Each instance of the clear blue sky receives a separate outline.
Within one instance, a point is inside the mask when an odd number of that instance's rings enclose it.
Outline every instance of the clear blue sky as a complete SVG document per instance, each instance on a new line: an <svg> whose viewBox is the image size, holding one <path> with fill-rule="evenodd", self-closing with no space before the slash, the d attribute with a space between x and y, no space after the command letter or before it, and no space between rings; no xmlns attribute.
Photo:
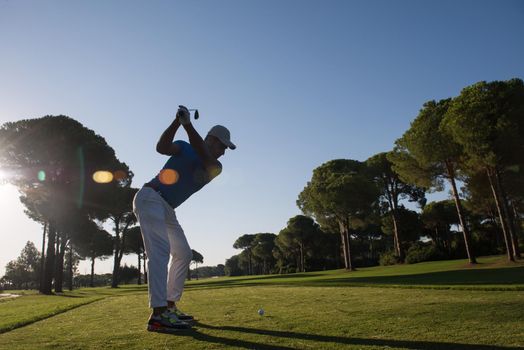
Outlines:
<svg viewBox="0 0 524 350"><path fill-rule="evenodd" d="M155 153L155 142L173 118L178 104L199 108L202 117L194 124L203 135L213 124L227 125L238 148L222 157L223 174L176 210L192 248L204 254L205 265L216 265L237 252L231 247L236 238L245 233L279 232L290 217L300 213L294 202L316 167L333 158L366 159L377 152L388 151L407 128L425 101L456 96L464 86L483 80L504 80L514 77L524 78L524 1L446 1L309 1L305 0L251 1L0 1L0 123L49 115L68 114L107 139L119 158L128 164L135 174L134 186L140 186L155 175L167 158ZM1 223L0 276L7 262L17 257L28 239L40 247L41 228L26 218L14 188L0 185L0 217ZM98 264L100 272L111 271L111 260ZM88 272L86 265L81 265L80 273Z"/></svg>

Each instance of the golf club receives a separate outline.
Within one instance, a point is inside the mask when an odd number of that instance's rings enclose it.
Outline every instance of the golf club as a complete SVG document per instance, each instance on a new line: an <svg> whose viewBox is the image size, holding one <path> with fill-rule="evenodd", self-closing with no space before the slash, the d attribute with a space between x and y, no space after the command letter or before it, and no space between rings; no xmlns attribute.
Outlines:
<svg viewBox="0 0 524 350"><path fill-rule="evenodd" d="M193 109L185 107L189 110L187 111L191 111L189 112L193 111L194 113L194 118L195 120L199 119L199 113L198 109ZM179 105L179 109L180 107L184 107L186 106Z"/></svg>

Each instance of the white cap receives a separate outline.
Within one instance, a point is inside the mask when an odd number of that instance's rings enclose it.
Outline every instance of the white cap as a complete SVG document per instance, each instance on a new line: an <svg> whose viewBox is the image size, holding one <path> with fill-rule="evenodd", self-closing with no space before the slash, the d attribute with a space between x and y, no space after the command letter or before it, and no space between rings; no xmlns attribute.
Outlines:
<svg viewBox="0 0 524 350"><path fill-rule="evenodd" d="M233 144L230 139L230 134L229 130L225 127L220 125L215 125L215 126L211 128L207 135L209 136L210 135L218 138L222 143L228 147L233 150L237 147Z"/></svg>

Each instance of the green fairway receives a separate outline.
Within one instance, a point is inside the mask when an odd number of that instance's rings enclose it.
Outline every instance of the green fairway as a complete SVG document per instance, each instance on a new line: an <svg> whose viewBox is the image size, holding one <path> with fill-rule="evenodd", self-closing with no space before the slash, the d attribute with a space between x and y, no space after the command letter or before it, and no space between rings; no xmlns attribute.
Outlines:
<svg viewBox="0 0 524 350"><path fill-rule="evenodd" d="M524 348L524 294L518 289L524 289L523 263L505 264L502 257L482 258L478 267L468 267L464 261L448 261L389 267L375 267L352 272L340 270L280 276L260 276L208 279L189 283L181 307L194 314L198 321L193 330L171 335L146 332L145 325L148 315L146 286L126 286L115 290L107 288L84 289L58 296L26 295L0 302L0 318L1 322L0 349L217 349L222 348L253 349L493 349ZM257 314L259 307L265 310L264 317Z"/></svg>

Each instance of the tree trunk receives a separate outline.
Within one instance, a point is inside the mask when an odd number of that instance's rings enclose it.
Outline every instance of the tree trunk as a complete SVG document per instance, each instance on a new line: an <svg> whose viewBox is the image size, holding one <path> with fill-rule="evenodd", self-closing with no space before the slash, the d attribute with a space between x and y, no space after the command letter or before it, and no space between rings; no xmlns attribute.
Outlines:
<svg viewBox="0 0 524 350"><path fill-rule="evenodd" d="M515 231L515 237L518 237L522 235L521 228L521 222L520 217L515 204L514 202L511 203L514 221ZM517 238L516 245L518 247L519 247L519 243Z"/></svg>
<svg viewBox="0 0 524 350"><path fill-rule="evenodd" d="M394 184L386 178L382 178L386 189L386 198L387 198L393 223L394 243L394 248L397 256L401 262L404 260L403 252L401 246L401 242L398 227L397 206L398 208L398 195Z"/></svg>
<svg viewBox="0 0 524 350"><path fill-rule="evenodd" d="M441 244L439 237L439 234L438 225L435 225L435 242L436 246L440 246Z"/></svg>
<svg viewBox="0 0 524 350"><path fill-rule="evenodd" d="M303 243L301 243L299 244L300 250L300 272L305 272L304 263L304 256L303 247Z"/></svg>
<svg viewBox="0 0 524 350"><path fill-rule="evenodd" d="M506 222L504 219L500 201L498 190L494 183L495 182L493 178L494 176L491 169L487 168L486 171L492 192L498 212L500 223L502 229L506 247L507 255L509 261L515 261L512 246L511 248L510 238Z"/></svg>
<svg viewBox="0 0 524 350"><path fill-rule="evenodd" d="M509 216L511 222L513 233L513 238L512 243L513 241L514 254L515 258L520 259L522 258L519 243L519 234L520 232L519 223L518 217L514 206L512 202L511 207L513 208L508 208Z"/></svg>
<svg viewBox="0 0 524 350"><path fill-rule="evenodd" d="M61 257L60 246L61 238L59 233L57 233L55 247L55 254L54 275L54 285L53 283L54 292L62 292L61 287L57 286L59 285L61 286L62 282L62 276L59 272L60 260L61 260L60 255Z"/></svg>
<svg viewBox="0 0 524 350"><path fill-rule="evenodd" d="M55 292L63 292L64 270L64 259L66 243L66 239L62 237L58 237L57 242L58 251L57 255L55 277L55 281L54 288Z"/></svg>
<svg viewBox="0 0 524 350"><path fill-rule="evenodd" d="M511 241L513 252L514 258L520 258L520 250L518 246L518 243L515 231L514 222L511 214L508 207L508 200L502 180L499 171L495 168L495 177L497 188L499 192L502 206L502 211L507 221L508 230Z"/></svg>
<svg viewBox="0 0 524 350"><path fill-rule="evenodd" d="M45 246L46 236L48 224L49 223L45 222L44 225L42 240L41 260L40 263L40 270L39 291L43 293L44 278L45 258Z"/></svg>
<svg viewBox="0 0 524 350"><path fill-rule="evenodd" d="M90 287L94 287L94 275L95 261L95 257L91 257L91 270L90 283Z"/></svg>
<svg viewBox="0 0 524 350"><path fill-rule="evenodd" d="M73 289L73 247L71 241L69 244L69 274L68 279L69 277L68 284L68 288L71 292Z"/></svg>
<svg viewBox="0 0 524 350"><path fill-rule="evenodd" d="M249 248L247 248L248 252L248 275L252 275L253 274L252 267L252 259L251 252Z"/></svg>
<svg viewBox="0 0 524 350"><path fill-rule="evenodd" d="M451 183L454 200L455 202L460 224L463 232L465 246L470 265L471 264L476 264L476 258L472 250L471 239L471 235L466 223L464 216L461 202L458 193L455 181L455 177L453 165L449 162L446 162L446 166L449 178L450 183Z"/></svg>
<svg viewBox="0 0 524 350"><path fill-rule="evenodd" d="M123 251L123 244L122 240L125 233L125 228L120 233L120 221L122 217L118 216L113 219L115 226L114 252L114 264L113 268L111 288L117 288L119 283L119 271L121 259Z"/></svg>
<svg viewBox="0 0 524 350"><path fill-rule="evenodd" d="M56 232L54 227L50 222L48 230L48 238L46 255L44 275L44 278L41 292L48 295L52 294L52 284L54 275L55 255L55 248Z"/></svg>
<svg viewBox="0 0 524 350"><path fill-rule="evenodd" d="M118 286L120 261L119 256L120 256L121 244L120 240L119 223L119 219L115 219L115 228L114 251L114 263L112 277L112 281L111 288L117 288Z"/></svg>
<svg viewBox="0 0 524 350"><path fill-rule="evenodd" d="M148 273L146 269L146 261L147 257L144 251L143 256L143 263L144 279L144 284L148 284L148 277L147 275Z"/></svg>
<svg viewBox="0 0 524 350"><path fill-rule="evenodd" d="M396 212L396 208L391 210L392 222L393 220L394 238L395 250L400 262L403 262L404 258L403 253L401 247L398 229L397 216Z"/></svg>
<svg viewBox="0 0 524 350"><path fill-rule="evenodd" d="M118 249L117 251L115 247L114 266L113 265L112 281L111 288L118 288L119 280L119 271L121 259L120 254L120 249ZM118 245L120 244L116 243L114 244Z"/></svg>
<svg viewBox="0 0 524 350"><path fill-rule="evenodd" d="M141 254L140 252L136 255L138 255L138 277L137 284L140 285L141 285Z"/></svg>
<svg viewBox="0 0 524 350"><path fill-rule="evenodd" d="M337 222L339 223L339 227L341 238L341 244L343 249L343 253L344 263L345 269L349 270L350 268L350 264L348 258L348 252L347 248L345 231L345 227L344 223L340 220Z"/></svg>
<svg viewBox="0 0 524 350"><path fill-rule="evenodd" d="M349 271L353 271L356 269L352 266L351 249L351 241L350 236L349 229L346 225L345 231L346 241L347 246L348 258L347 256L349 267Z"/></svg>
<svg viewBox="0 0 524 350"><path fill-rule="evenodd" d="M187 274L187 280L190 281L191 279L191 274L190 265L188 265Z"/></svg>

